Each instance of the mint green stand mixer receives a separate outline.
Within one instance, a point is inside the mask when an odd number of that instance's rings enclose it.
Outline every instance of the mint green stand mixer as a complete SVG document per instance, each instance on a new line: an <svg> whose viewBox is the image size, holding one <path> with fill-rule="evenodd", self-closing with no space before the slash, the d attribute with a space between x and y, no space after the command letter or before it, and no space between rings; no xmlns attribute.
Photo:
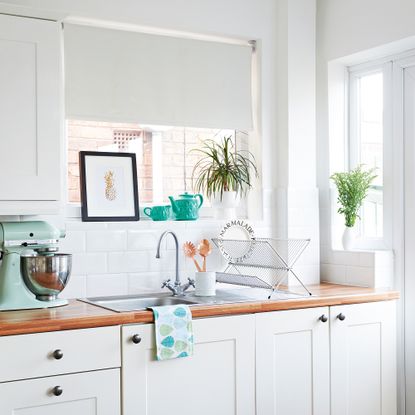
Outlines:
<svg viewBox="0 0 415 415"><path fill-rule="evenodd" d="M32 221L28 222L0 222L0 250L2 257L0 268L0 311L12 310L46 308L62 306L68 304L68 300L56 298L58 294L62 291L68 282L71 270L72 258L70 254L62 254L57 252L59 239L65 236L64 232L43 221Z"/></svg>

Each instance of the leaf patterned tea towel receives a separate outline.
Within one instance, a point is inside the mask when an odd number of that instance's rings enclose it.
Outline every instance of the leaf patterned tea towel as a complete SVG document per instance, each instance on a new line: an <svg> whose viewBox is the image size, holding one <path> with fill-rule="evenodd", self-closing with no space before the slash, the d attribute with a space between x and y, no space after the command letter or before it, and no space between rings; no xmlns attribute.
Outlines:
<svg viewBox="0 0 415 415"><path fill-rule="evenodd" d="M175 305L169 306L152 307L155 323L155 334L157 354L157 360L163 360L187 357L193 355L194 344L191 312L189 306L185 305Z"/></svg>

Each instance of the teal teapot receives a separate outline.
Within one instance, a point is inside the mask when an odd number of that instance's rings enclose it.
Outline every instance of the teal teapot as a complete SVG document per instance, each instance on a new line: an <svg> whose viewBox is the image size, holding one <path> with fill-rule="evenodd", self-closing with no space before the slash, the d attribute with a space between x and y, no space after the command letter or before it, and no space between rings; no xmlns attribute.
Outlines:
<svg viewBox="0 0 415 415"><path fill-rule="evenodd" d="M200 194L196 194L194 195L186 192L183 194L179 195L179 198L175 199L171 196L169 197L172 207L173 212L176 220L197 220L199 216L198 214L199 210L203 203L203 196Z"/></svg>

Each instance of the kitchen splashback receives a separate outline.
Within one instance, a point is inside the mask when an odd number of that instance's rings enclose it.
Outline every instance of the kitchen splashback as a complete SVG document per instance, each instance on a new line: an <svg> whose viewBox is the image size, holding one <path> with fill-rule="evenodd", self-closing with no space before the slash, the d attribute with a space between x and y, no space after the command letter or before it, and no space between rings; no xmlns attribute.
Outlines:
<svg viewBox="0 0 415 415"><path fill-rule="evenodd" d="M187 223L170 222L158 223L144 221L136 223L85 223L77 221L68 221L66 225L67 235L61 244L61 251L73 253L73 267L71 280L61 296L68 298L91 296L98 296L132 294L149 291L160 291L161 282L168 277L174 278L175 254L173 240L166 240L160 260L155 258L157 242L162 232L167 229L173 230L179 238L180 249L186 240L197 241L203 238L210 238L216 236L222 224L216 221L191 222ZM180 262L181 278L193 277L194 266L189 260L185 260L180 250L179 254ZM224 264L220 254L216 248L208 259L208 269L213 270L222 269Z"/></svg>

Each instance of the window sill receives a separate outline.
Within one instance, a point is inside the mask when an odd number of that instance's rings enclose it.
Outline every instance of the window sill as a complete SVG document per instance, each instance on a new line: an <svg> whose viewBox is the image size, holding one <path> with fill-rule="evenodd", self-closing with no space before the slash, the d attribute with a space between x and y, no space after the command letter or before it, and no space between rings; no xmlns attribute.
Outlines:
<svg viewBox="0 0 415 415"><path fill-rule="evenodd" d="M227 219L219 219L215 217L215 209L211 207L202 207L200 210L199 220L195 221L175 221L173 220L157 222L152 221L148 216L143 213L143 209L148 206L144 205L145 206L140 206L140 221L125 222L128 223L136 223L140 222L151 223L169 223L192 222L219 222L217 221L223 222ZM72 221L81 220L81 208L80 204L68 203L65 209L65 218ZM245 209L243 207L240 209L238 209L238 219L246 219ZM111 223L110 221L105 223ZM147 207L151 207L150 205Z"/></svg>

